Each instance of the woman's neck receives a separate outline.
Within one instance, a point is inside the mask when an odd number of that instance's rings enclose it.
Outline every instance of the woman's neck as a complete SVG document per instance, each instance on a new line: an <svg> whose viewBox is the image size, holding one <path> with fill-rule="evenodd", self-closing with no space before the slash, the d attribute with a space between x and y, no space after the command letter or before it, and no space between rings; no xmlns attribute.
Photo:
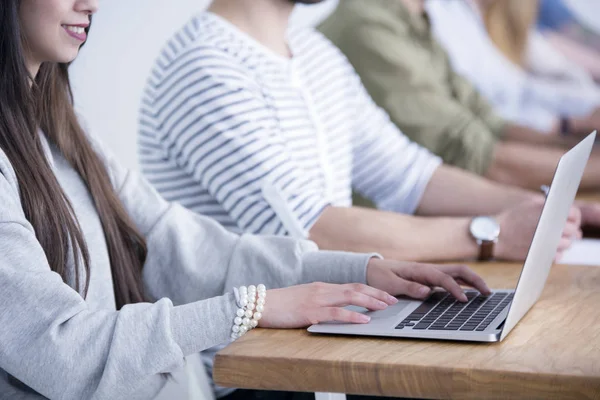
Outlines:
<svg viewBox="0 0 600 400"><path fill-rule="evenodd" d="M30 86L32 84L36 77L41 67L41 63L33 60L33 58L26 49L25 51L26 55L25 56L25 65L28 71L31 78Z"/></svg>

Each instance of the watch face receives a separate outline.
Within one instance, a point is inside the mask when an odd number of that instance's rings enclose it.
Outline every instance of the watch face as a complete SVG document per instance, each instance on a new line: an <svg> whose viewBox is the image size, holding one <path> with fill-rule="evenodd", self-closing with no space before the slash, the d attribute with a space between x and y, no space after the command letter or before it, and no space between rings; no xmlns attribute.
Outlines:
<svg viewBox="0 0 600 400"><path fill-rule="evenodd" d="M498 222L494 218L490 217L477 217L472 220L471 226L471 233L477 240L488 241L493 241L497 240L500 232L500 228Z"/></svg>

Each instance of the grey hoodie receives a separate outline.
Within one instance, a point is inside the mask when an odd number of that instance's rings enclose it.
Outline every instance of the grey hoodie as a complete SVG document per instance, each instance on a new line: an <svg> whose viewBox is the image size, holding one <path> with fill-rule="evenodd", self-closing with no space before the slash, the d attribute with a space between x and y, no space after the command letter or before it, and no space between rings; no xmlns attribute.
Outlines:
<svg viewBox="0 0 600 400"><path fill-rule="evenodd" d="M37 399L41 396L53 399L152 399L166 383L165 374L183 367L186 357L227 341L236 309L232 288L236 286L263 283L272 288L314 281L324 281L333 283L366 282L366 264L373 255L318 251L315 243L280 237L238 236L227 231L215 222L162 199L148 183L135 173L124 169L96 142L95 147L109 169L112 182L127 211L148 243L148 255L143 271L146 294L152 302L129 305L116 312L108 254L100 221L85 185L59 152L42 137L50 163L78 218L91 254L91 273L89 290L85 299L74 288L74 282L64 283L59 275L51 271L44 252L23 212L15 173L5 154L0 150L0 312L0 399ZM73 259L68 266L73 277Z"/></svg>

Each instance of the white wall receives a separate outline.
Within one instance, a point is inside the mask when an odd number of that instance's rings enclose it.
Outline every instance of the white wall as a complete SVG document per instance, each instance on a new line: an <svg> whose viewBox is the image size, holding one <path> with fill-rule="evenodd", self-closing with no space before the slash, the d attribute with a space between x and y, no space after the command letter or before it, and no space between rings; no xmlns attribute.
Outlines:
<svg viewBox="0 0 600 400"><path fill-rule="evenodd" d="M136 140L138 111L141 94L148 74L159 51L172 34L180 28L194 13L203 9L209 4L211 0L100 0L100 10L94 17L91 33L88 41L70 70L74 93L76 109L82 114L91 130L107 144L121 161L129 168L137 169ZM335 6L338 0L328 0L322 4L311 6L298 7L292 18L293 24L312 25L324 18Z"/></svg>

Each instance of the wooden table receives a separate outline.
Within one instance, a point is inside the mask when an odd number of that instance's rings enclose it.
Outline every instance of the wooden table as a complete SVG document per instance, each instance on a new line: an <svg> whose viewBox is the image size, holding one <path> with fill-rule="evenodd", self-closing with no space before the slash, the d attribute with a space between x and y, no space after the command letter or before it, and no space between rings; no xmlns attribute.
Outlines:
<svg viewBox="0 0 600 400"><path fill-rule="evenodd" d="M400 339L325 336L309 334L304 330L256 330L224 349L217 355L214 372L215 381L222 386L272 390L345 393L441 399L600 399L600 267L554 266L540 300L502 343L482 344ZM493 288L510 288L515 286L521 269L517 264L496 263L473 266Z"/></svg>

